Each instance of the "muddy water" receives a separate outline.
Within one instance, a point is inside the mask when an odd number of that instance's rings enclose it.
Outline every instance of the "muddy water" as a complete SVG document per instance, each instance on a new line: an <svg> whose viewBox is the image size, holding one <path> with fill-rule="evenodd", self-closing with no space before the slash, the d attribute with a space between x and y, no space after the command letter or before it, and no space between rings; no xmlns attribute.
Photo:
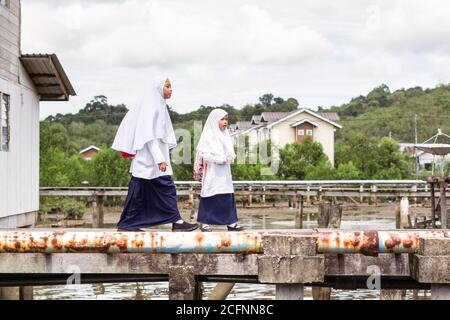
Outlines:
<svg viewBox="0 0 450 320"><path fill-rule="evenodd" d="M35 299L60 299L69 300L73 299L88 300L136 299L141 300L155 300L168 299L168 282L157 282L155 283L128 283L106 284L94 284L63 286L45 286L35 287ZM295 211L284 210L284 214L268 215L273 209L261 209L248 214L241 215L240 223L248 229L290 229L294 228L293 216ZM252 300L256 299L265 300L275 299L275 285L249 284L236 284L227 299L233 299ZM375 230L380 229L395 229L395 221L390 218L367 218L357 221L343 219L341 229ZM360 299L368 300L379 299L379 291L373 290L356 290L352 291L332 290L332 298L337 300ZM204 283L204 296L208 297L216 283ZM304 228L314 228L318 225L313 221L304 221ZM312 299L310 287L305 287L305 299ZM419 299L428 299L429 294L421 290L419 294ZM412 291L408 290L407 298L412 300Z"/></svg>

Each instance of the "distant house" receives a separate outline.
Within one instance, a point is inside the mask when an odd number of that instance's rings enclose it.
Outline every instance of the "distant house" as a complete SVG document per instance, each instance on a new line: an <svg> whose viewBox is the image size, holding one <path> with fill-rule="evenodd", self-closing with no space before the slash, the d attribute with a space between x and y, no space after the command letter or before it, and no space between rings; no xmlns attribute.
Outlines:
<svg viewBox="0 0 450 320"><path fill-rule="evenodd" d="M100 150L101 149L95 146L91 146L89 147L84 149L79 152L84 159L86 160L90 160L96 155L97 155Z"/></svg>
<svg viewBox="0 0 450 320"><path fill-rule="evenodd" d="M432 154L419 150L417 150L417 154L419 166L420 169L431 170L436 159L436 161L441 160L437 158ZM400 149L401 152L405 152L412 160L416 157L416 148L414 143L399 143ZM448 154L444 157L444 161L449 162L450 162L450 154Z"/></svg>
<svg viewBox="0 0 450 320"><path fill-rule="evenodd" d="M314 141L322 144L324 151L332 165L334 165L334 135L336 130L343 127L338 123L339 119L338 113L317 112L304 108L290 112L263 112L261 115L253 116L250 122L245 123L239 122L230 126L235 144L241 135L248 136L251 143L259 143L265 140L270 140L272 144L280 148L293 142L302 143L308 136Z"/></svg>
<svg viewBox="0 0 450 320"><path fill-rule="evenodd" d="M9 0L0 2L0 125L0 228L12 228L30 226L34 224L36 215L39 209L39 101L67 101L75 92L56 55L52 54L22 54L20 47L21 4L20 0Z"/></svg>

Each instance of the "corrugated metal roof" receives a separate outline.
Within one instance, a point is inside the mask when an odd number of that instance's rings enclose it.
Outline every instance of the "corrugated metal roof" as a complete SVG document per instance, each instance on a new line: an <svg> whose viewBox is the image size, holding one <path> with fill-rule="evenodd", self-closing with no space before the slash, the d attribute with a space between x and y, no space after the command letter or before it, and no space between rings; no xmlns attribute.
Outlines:
<svg viewBox="0 0 450 320"><path fill-rule="evenodd" d="M260 115L253 115L251 119L251 123L258 124L260 123Z"/></svg>
<svg viewBox="0 0 450 320"><path fill-rule="evenodd" d="M263 112L261 115L261 121L268 122L272 122L277 121L285 117L291 113L289 112Z"/></svg>
<svg viewBox="0 0 450 320"><path fill-rule="evenodd" d="M25 69L29 75L37 89L41 101L54 101L69 100L70 95L75 97L76 93L65 72L59 60L55 54L22 54L20 59Z"/></svg>
<svg viewBox="0 0 450 320"><path fill-rule="evenodd" d="M251 122L243 121L238 121L236 124L237 129L240 130L245 130L250 128L254 126Z"/></svg>
<svg viewBox="0 0 450 320"><path fill-rule="evenodd" d="M338 114L334 112L315 112L319 115L331 121L335 122L339 122L340 120L340 119Z"/></svg>

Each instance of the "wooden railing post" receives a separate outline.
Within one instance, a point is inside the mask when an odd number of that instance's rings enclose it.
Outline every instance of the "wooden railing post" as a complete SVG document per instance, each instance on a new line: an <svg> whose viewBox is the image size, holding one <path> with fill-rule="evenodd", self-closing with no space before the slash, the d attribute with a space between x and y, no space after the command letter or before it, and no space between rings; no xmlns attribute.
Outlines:
<svg viewBox="0 0 450 320"><path fill-rule="evenodd" d="M96 194L95 197L95 205L93 204L94 209L93 216L93 222L92 227L95 228L103 228L104 224L104 196L102 195Z"/></svg>

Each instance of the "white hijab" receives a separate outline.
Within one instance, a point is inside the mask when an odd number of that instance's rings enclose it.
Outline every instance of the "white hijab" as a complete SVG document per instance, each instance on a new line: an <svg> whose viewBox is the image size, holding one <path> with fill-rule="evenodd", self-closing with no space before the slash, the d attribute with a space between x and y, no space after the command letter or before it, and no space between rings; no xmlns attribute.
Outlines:
<svg viewBox="0 0 450 320"><path fill-rule="evenodd" d="M163 92L164 85L167 78L159 77L145 87L143 97L139 105L133 108L126 114L119 127L112 146L113 149L131 154L135 154L144 147L146 143L153 140L160 139L165 143L169 145L169 149L175 148L177 144L175 135Z"/></svg>
<svg viewBox="0 0 450 320"><path fill-rule="evenodd" d="M228 128L222 131L219 126L219 121L228 114L227 112L221 109L214 109L209 115L207 119L200 138L196 149L198 154L203 152L212 153L219 156L230 156L234 159L236 156Z"/></svg>

